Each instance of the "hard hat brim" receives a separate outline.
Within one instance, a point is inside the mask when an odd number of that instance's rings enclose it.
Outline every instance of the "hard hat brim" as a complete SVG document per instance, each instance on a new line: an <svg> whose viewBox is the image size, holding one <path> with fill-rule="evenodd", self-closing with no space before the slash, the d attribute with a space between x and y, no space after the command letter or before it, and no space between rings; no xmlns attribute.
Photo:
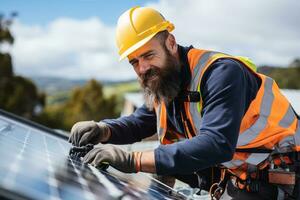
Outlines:
<svg viewBox="0 0 300 200"><path fill-rule="evenodd" d="M152 34L138 42L134 45L127 49L124 53L120 55L119 60L120 61L127 57L127 56L135 51L139 48L141 47L153 38L157 33L154 33Z"/></svg>

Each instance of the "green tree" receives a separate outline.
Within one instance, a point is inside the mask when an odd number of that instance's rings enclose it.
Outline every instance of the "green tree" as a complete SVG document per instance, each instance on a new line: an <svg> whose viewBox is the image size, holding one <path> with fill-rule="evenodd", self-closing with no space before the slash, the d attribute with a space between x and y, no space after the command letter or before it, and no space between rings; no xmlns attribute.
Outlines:
<svg viewBox="0 0 300 200"><path fill-rule="evenodd" d="M21 115L50 127L55 128L69 130L72 126L72 125L78 121L87 120L101 120L105 118L113 118L117 117L116 104L116 96L112 95L111 97L107 98L104 97L102 85L95 80L89 81L85 86L77 88L73 91L69 100L62 104L51 106L46 106L37 116L34 109L38 106L44 108L46 95L38 93L38 90L32 81L23 77L14 75L11 57L8 53L0 52L0 108ZM9 29L12 22L12 18L17 15L13 13L10 19L6 19L0 14L0 45L6 42L13 44L14 39Z"/></svg>
<svg viewBox="0 0 300 200"><path fill-rule="evenodd" d="M18 115L23 116L30 119L36 114L34 111L37 106L43 107L45 102L44 103L45 95L38 93L37 89L33 82L26 78L19 76L15 76L11 78L4 78L0 79L0 89L1 93L0 98L0 106L1 108L14 113Z"/></svg>
<svg viewBox="0 0 300 200"><path fill-rule="evenodd" d="M7 42L11 44L13 43L14 39L9 29L10 25L11 26L13 19L13 18L17 16L17 14L16 12L12 12L9 18L4 18L4 15L0 13L0 44L4 42Z"/></svg>
<svg viewBox="0 0 300 200"><path fill-rule="evenodd" d="M111 95L108 99L104 97L102 84L93 79L88 82L84 86L76 88L72 91L69 99L62 103L51 105L46 105L43 111L35 120L40 123L52 128L67 130L70 130L74 123L81 121L92 120L99 121L106 118L115 118L120 114L116 111L117 105L117 100L115 95Z"/></svg>
<svg viewBox="0 0 300 200"><path fill-rule="evenodd" d="M9 29L10 26L12 22L12 17L8 19L6 19L5 20L4 15L0 14L0 46L4 43L6 43L13 44L14 40L14 39ZM5 77L7 77L8 78L13 76L13 71L12 67L11 56L7 53L0 52L0 77L1 79ZM15 16L17 14L15 14L11 16Z"/></svg>
<svg viewBox="0 0 300 200"><path fill-rule="evenodd" d="M5 78L12 78L13 76L13 69L12 65L11 56L7 53L1 53L0 51L0 79Z"/></svg>
<svg viewBox="0 0 300 200"><path fill-rule="evenodd" d="M52 128L68 130L69 127L66 127L65 122L64 105L56 105L52 106L45 106L45 107L41 113L37 116L34 117L33 120L48 127Z"/></svg>
<svg viewBox="0 0 300 200"><path fill-rule="evenodd" d="M32 81L24 77L14 75L12 63L11 56L7 53L0 52L0 108L31 119L35 114L35 110L36 106L44 106L45 94L39 94L36 87ZM13 44L14 39L9 29L12 22L13 17L15 17L17 13L13 13L9 19L5 19L3 15L0 15L0 45L6 42Z"/></svg>
<svg viewBox="0 0 300 200"><path fill-rule="evenodd" d="M300 59L298 58L297 58L287 67L272 67L264 66L259 68L258 70L259 72L271 77L276 81L280 88L293 89L300 89L300 78L299 80L300 74Z"/></svg>
<svg viewBox="0 0 300 200"><path fill-rule="evenodd" d="M96 80L92 79L84 86L80 88L77 88L72 92L70 100L66 104L64 109L65 111L65 118L66 128L70 128L76 122L86 120L93 120L97 121L101 120L105 118L113 118L117 117L117 113L115 109L116 107L116 98L114 95L108 98L105 98L103 92L103 86L99 83Z"/></svg>

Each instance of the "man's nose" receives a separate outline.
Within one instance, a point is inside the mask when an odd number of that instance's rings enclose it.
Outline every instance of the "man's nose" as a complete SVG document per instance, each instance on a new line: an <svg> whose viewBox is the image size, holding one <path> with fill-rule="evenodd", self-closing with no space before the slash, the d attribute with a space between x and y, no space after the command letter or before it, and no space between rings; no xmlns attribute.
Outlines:
<svg viewBox="0 0 300 200"><path fill-rule="evenodd" d="M141 74L145 74L146 72L150 67L149 63L146 62L142 60L140 60L139 65L139 73Z"/></svg>

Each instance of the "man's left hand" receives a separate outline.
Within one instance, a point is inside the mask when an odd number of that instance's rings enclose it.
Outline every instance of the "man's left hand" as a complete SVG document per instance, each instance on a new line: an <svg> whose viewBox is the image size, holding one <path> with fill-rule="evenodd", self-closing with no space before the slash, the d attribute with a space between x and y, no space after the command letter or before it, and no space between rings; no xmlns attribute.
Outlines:
<svg viewBox="0 0 300 200"><path fill-rule="evenodd" d="M108 163L111 166L119 170L120 171L127 173L135 173L139 171L136 166L136 161L136 160L141 158L136 158L139 153L135 152L128 153L115 146L110 144L106 144L106 145L97 146L86 154L83 159L84 164L85 163L90 163L94 166L99 166L104 163ZM140 162L139 159L137 162Z"/></svg>

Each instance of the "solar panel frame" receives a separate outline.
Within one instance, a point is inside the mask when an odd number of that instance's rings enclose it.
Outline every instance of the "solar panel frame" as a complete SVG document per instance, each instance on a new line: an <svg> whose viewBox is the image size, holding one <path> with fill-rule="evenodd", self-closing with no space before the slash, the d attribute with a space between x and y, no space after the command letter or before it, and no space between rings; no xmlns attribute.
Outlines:
<svg viewBox="0 0 300 200"><path fill-rule="evenodd" d="M56 131L52 129L47 127L40 124L27 119L11 113L4 110L0 109L0 116L3 116L16 122L17 122L28 125L29 126L40 130L48 133L49 134L50 134L63 139L67 141L69 136L66 134L61 133L63 132Z"/></svg>

